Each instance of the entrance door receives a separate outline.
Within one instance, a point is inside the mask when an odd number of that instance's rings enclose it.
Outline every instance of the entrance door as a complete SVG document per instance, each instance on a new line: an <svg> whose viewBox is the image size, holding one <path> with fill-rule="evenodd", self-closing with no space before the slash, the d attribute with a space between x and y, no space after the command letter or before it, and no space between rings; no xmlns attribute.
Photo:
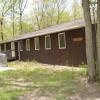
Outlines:
<svg viewBox="0 0 100 100"><path fill-rule="evenodd" d="M78 65L86 63L86 56L85 43L85 35L81 33L72 33L74 34L70 34L70 62L74 65Z"/></svg>
<svg viewBox="0 0 100 100"><path fill-rule="evenodd" d="M20 41L18 41L18 58L20 61Z"/></svg>
<svg viewBox="0 0 100 100"><path fill-rule="evenodd" d="M15 43L13 42L11 42L11 53L13 59L15 56Z"/></svg>

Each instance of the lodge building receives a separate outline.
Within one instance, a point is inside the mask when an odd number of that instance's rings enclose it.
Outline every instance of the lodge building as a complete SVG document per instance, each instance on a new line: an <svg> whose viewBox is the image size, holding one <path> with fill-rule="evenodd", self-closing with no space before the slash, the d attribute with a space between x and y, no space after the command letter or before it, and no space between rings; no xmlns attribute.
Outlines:
<svg viewBox="0 0 100 100"><path fill-rule="evenodd" d="M52 26L39 30L35 32L23 34L14 38L11 40L10 40L0 43L0 50L2 53L6 53L7 55L8 60L15 60L26 61L30 61L35 60L39 62L49 64L66 65L77 65L77 66L81 64L86 64L86 55L85 38L85 24L83 19L77 19L79 20L75 20L65 23Z"/></svg>

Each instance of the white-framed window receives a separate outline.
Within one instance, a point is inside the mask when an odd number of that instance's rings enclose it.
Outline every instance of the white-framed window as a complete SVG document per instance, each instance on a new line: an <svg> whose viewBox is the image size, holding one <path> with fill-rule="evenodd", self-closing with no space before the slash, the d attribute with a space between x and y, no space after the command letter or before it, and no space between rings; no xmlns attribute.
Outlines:
<svg viewBox="0 0 100 100"><path fill-rule="evenodd" d="M65 33L59 33L58 36L58 41L59 49L65 49L66 47L66 42Z"/></svg>
<svg viewBox="0 0 100 100"><path fill-rule="evenodd" d="M48 49L46 50L51 49L51 39L50 35L46 35L48 36L45 36L45 49Z"/></svg>
<svg viewBox="0 0 100 100"><path fill-rule="evenodd" d="M34 38L34 40L35 50L40 50L40 48L39 37L38 37Z"/></svg>
<svg viewBox="0 0 100 100"><path fill-rule="evenodd" d="M15 43L13 42L11 42L11 50L15 50Z"/></svg>
<svg viewBox="0 0 100 100"><path fill-rule="evenodd" d="M26 39L26 50L29 51L30 51L30 39Z"/></svg>
<svg viewBox="0 0 100 100"><path fill-rule="evenodd" d="M5 42L4 47L4 51L8 50L6 48L7 46Z"/></svg>
<svg viewBox="0 0 100 100"><path fill-rule="evenodd" d="M22 51L23 51L23 41L21 39L19 42L19 50Z"/></svg>

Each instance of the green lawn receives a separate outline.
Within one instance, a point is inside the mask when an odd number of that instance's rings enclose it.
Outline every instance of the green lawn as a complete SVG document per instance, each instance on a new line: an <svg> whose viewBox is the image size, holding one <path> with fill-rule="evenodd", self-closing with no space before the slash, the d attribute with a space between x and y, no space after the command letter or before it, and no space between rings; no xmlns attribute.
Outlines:
<svg viewBox="0 0 100 100"><path fill-rule="evenodd" d="M80 87L82 85L81 78L86 77L86 70L87 69L83 68L79 70L63 70L59 71L50 69L41 68L38 66L42 66L41 64L30 62L20 62L16 61L18 62L13 62L9 63L9 66L12 66L16 68L16 70L10 71L0 72L0 100L15 100L20 96L26 94L27 92L36 90L40 91L39 95L43 95L48 93L54 97L55 99L53 100L64 100L64 99L67 95L71 95L78 91L78 87Z"/></svg>

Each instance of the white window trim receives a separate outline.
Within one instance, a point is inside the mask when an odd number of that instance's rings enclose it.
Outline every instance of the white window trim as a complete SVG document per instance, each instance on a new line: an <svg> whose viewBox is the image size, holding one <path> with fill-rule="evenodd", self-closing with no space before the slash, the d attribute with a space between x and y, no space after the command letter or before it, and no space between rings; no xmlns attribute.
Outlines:
<svg viewBox="0 0 100 100"><path fill-rule="evenodd" d="M29 47L29 49L27 44L29 41L29 45L30 45L30 39L26 39L26 50L29 51L30 51L30 46Z"/></svg>
<svg viewBox="0 0 100 100"><path fill-rule="evenodd" d="M23 46L21 50L21 41L23 43L23 41L21 39L19 42L19 50L22 51L23 51ZM22 44L22 45L23 45L24 44Z"/></svg>
<svg viewBox="0 0 100 100"><path fill-rule="evenodd" d="M58 41L59 49L66 49L66 43L65 32L63 33L59 33L58 36ZM64 35L64 39L65 47L60 47L60 35L64 34L62 35Z"/></svg>
<svg viewBox="0 0 100 100"><path fill-rule="evenodd" d="M34 40L35 50L40 50L40 41L39 44L39 49L36 48L36 39L38 38L39 40L39 37L35 37Z"/></svg>
<svg viewBox="0 0 100 100"><path fill-rule="evenodd" d="M45 38L45 49L47 50L51 50L51 39L50 35L46 35ZM46 38L49 37L50 37L50 48L47 48L46 45Z"/></svg>

